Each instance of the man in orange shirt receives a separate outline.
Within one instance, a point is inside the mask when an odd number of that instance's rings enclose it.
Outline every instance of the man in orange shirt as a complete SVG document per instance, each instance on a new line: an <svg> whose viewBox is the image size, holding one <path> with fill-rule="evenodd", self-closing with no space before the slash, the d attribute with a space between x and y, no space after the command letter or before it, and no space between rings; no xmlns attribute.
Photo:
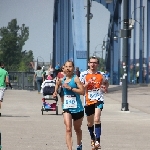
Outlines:
<svg viewBox="0 0 150 150"><path fill-rule="evenodd" d="M101 148L100 145L101 126L100 115L101 117L101 112L103 108L104 100L103 94L104 92L106 93L108 87L108 83L104 76L99 71L98 73L97 68L99 64L99 59L94 56L90 58L88 64L89 68L87 71L81 72L80 77L81 82L84 84L85 88L85 112L87 116L87 124L88 128L91 138L91 145L93 149L96 149ZM95 126L95 135L94 132L94 124Z"/></svg>

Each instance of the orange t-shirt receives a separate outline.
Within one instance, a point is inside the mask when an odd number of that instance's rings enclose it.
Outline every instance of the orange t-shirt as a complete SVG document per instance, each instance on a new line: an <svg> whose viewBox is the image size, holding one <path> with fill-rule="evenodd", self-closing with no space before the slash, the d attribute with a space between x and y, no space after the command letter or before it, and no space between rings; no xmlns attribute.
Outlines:
<svg viewBox="0 0 150 150"><path fill-rule="evenodd" d="M99 101L100 97L100 88L102 84L103 80L103 75L97 72L98 73L92 74L88 73L85 77L85 81L88 82L90 79L91 81L88 85L86 89L85 97L86 103L86 105L90 105L96 103L98 99Z"/></svg>

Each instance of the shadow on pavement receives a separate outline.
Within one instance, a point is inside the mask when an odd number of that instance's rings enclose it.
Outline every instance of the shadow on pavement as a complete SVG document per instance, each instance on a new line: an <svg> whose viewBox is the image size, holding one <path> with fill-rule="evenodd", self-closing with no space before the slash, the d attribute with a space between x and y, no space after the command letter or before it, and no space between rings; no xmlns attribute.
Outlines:
<svg viewBox="0 0 150 150"><path fill-rule="evenodd" d="M116 91L121 91L122 90L122 86L120 85L118 85L111 87L111 84L109 88L108 86L108 93ZM150 85L146 84L128 84L128 88L136 88L147 87Z"/></svg>
<svg viewBox="0 0 150 150"><path fill-rule="evenodd" d="M62 114L57 114L59 115L53 114L45 114L47 113L43 114L44 115L53 115L58 116L62 116Z"/></svg>
<svg viewBox="0 0 150 150"><path fill-rule="evenodd" d="M1 115L1 117L31 117L29 116L23 116L19 115L21 116L11 115Z"/></svg>

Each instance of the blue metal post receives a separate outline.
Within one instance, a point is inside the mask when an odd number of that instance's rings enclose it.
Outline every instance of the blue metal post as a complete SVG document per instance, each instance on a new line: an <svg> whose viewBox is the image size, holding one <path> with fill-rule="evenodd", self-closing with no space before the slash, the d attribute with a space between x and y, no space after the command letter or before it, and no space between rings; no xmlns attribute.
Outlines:
<svg viewBox="0 0 150 150"><path fill-rule="evenodd" d="M0 150L2 149L1 142L1 131L0 134Z"/></svg>
<svg viewBox="0 0 150 150"><path fill-rule="evenodd" d="M143 51L143 43L142 38L143 36L142 25L143 27L142 16L143 18L142 13L142 7L141 6L143 6L143 0L140 0L140 24L141 24L140 27L140 36L139 41L140 39L139 44L140 44L139 47L139 83L144 83L142 82L143 78L143 54L142 56L143 52L142 49Z"/></svg>
<svg viewBox="0 0 150 150"><path fill-rule="evenodd" d="M122 87L122 103L121 110L123 111L127 111L129 110L128 103L128 99L127 95L128 91L127 88L128 90L128 84L127 79L128 81L128 51L129 53L128 47L129 49L128 42L129 44L128 39L129 37L128 36L125 38L123 38L123 46L122 44L123 48L123 72ZM128 13L129 7L129 0L124 0L123 7L123 17L124 23L123 28L126 32L126 35L128 31L129 33L129 11Z"/></svg>
<svg viewBox="0 0 150 150"><path fill-rule="evenodd" d="M147 1L147 58L146 62L147 66L146 72L147 70L146 83L150 83L149 78L149 72L150 72L149 68L149 64L150 50L150 32L149 33L148 31L150 31L150 4L150 0Z"/></svg>
<svg viewBox="0 0 150 150"><path fill-rule="evenodd" d="M118 83L118 78L117 80L118 74L118 62L119 56L120 58L118 51L119 53L118 42L119 41L114 41L114 34L115 32L118 28L117 24L118 25L117 23L119 22L116 22L117 20L113 20L116 21L114 22L113 31L113 35L112 33L113 37L113 67L112 65L113 68L114 74L115 72L113 80L114 83L113 84L117 85Z"/></svg>
<svg viewBox="0 0 150 150"><path fill-rule="evenodd" d="M118 62L118 85L120 82L120 75L121 77L120 73L120 68L121 70L120 66L121 68L120 61L120 56L121 46L120 42L121 44L121 38L118 37L118 49L119 49L118 53L119 57ZM120 28L121 30L121 3L119 3L118 6L118 15L119 13L118 22L118 32ZM118 34L119 36L119 33Z"/></svg>
<svg viewBox="0 0 150 150"><path fill-rule="evenodd" d="M112 86L114 83L114 76L113 63L113 50L114 52L113 47L113 43L111 39L110 43L111 47L110 45L110 53L111 57L110 55L111 61L111 62L110 66L111 64L110 69L110 75L111 79L110 77Z"/></svg>
<svg viewBox="0 0 150 150"><path fill-rule="evenodd" d="M61 26L60 35L60 61L58 61L60 64L61 66L64 62L64 0L60 0L60 28Z"/></svg>
<svg viewBox="0 0 150 150"><path fill-rule="evenodd" d="M68 19L69 21L68 16L68 12L69 14L68 9L68 2L64 2L64 34L63 32L64 36L64 58L63 63L67 61L68 52L67 54L68 48L68 31L69 33L68 28Z"/></svg>
<svg viewBox="0 0 150 150"><path fill-rule="evenodd" d="M61 19L61 11L60 13L61 5L61 1L59 0L58 5L58 17L57 15L58 19L58 23L57 30L57 35L56 48L56 53L55 51L56 55L55 58L56 56L56 63L55 61L56 65L60 60L61 53L60 52L61 44L60 40L61 42L61 33L60 35L61 31L61 23L60 25Z"/></svg>
<svg viewBox="0 0 150 150"><path fill-rule="evenodd" d="M133 40L134 43L133 48L133 79L135 82L136 74L136 24L135 22L133 33L134 31ZM137 1L138 0L134 0L134 10L136 9ZM134 19L136 19L136 13L137 15L136 11L134 11Z"/></svg>
<svg viewBox="0 0 150 150"><path fill-rule="evenodd" d="M128 41L128 65L127 63L128 67L128 72L127 73L128 75L127 82L130 83L130 78L131 80L130 75L130 56L131 52L130 54L131 48L131 38L129 38ZM129 14L129 18L131 18L131 1L129 0L129 9L127 10Z"/></svg>

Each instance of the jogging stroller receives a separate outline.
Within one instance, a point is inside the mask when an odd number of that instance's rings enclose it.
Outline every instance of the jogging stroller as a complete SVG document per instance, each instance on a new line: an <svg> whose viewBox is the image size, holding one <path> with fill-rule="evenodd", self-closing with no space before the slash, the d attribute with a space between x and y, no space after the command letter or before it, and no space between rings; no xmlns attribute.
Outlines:
<svg viewBox="0 0 150 150"><path fill-rule="evenodd" d="M45 80L42 84L41 89L41 93L43 93L42 103L43 101L43 103L41 111L42 111L42 116L43 114L43 112L46 111L46 112L51 111L56 111L56 115L58 115L58 107L57 103L58 101L58 97L54 98L52 96L55 90L56 80L57 79L53 79L51 80ZM56 102L53 103L48 103L47 100L52 100Z"/></svg>

